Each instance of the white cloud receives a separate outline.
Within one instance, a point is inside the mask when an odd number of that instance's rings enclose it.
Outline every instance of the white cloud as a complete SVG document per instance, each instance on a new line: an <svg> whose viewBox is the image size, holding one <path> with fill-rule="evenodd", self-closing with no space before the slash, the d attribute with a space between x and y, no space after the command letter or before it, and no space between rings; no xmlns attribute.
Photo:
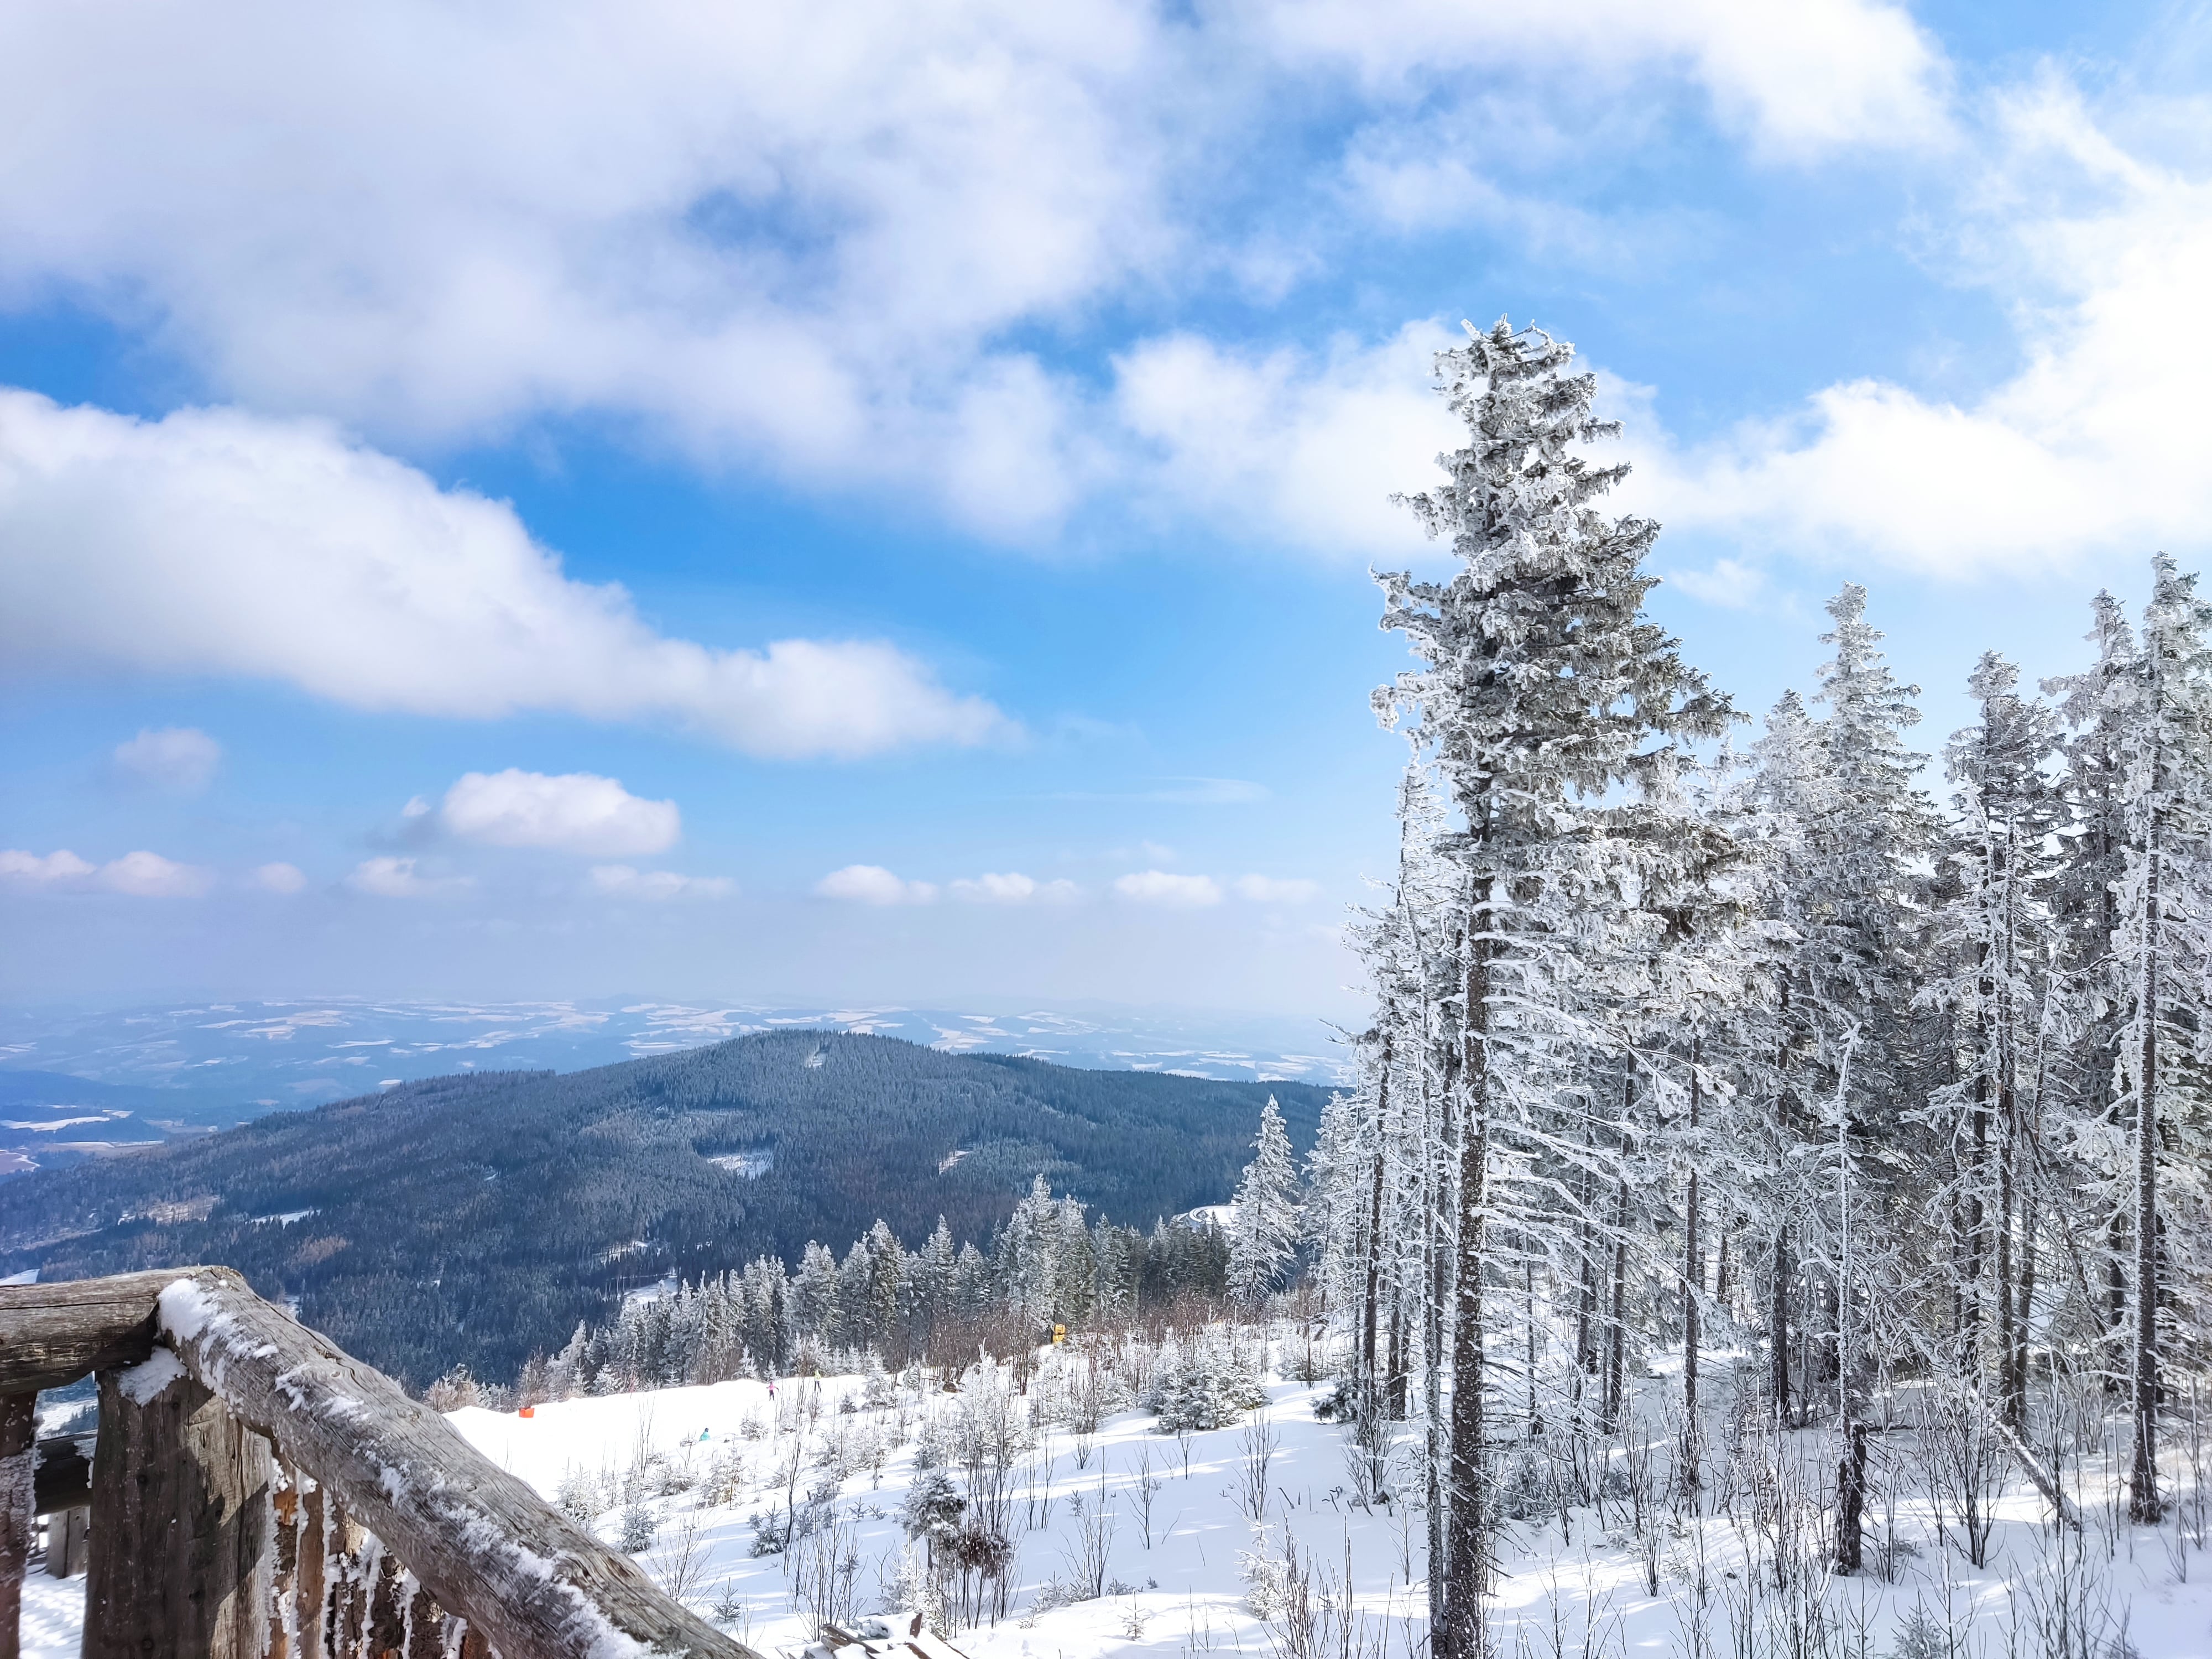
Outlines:
<svg viewBox="0 0 2212 1659"><path fill-rule="evenodd" d="M2157 548L2203 548L2212 528L2212 471L2203 465L2200 410L2212 361L2212 173L2150 162L2116 145L2063 83L2051 82L2000 106L1996 130L1961 211L1960 269L1988 286L2016 321L2022 362L2017 371L1974 394L1948 397L1877 379L1844 381L1819 391L1787 418L1747 424L1711 443L1680 447L1645 426L1629 434L1638 471L1622 499L1679 531L1702 531L1806 555L1875 562L1948 578L2067 569L2119 556L2133 565ZM1723 604L1745 591L1741 565L1722 564L1710 586L1676 575L1686 591Z"/></svg>
<svg viewBox="0 0 2212 1659"><path fill-rule="evenodd" d="M254 884L264 890L282 895L292 895L302 891L308 883L304 872L290 863L279 861L263 864L253 872L252 878Z"/></svg>
<svg viewBox="0 0 2212 1659"><path fill-rule="evenodd" d="M904 880L884 867L868 865L851 865L832 872L816 884L815 892L823 897L878 906L930 903L939 896L934 884Z"/></svg>
<svg viewBox="0 0 2212 1659"><path fill-rule="evenodd" d="M146 850L132 851L97 868L66 848L42 856L18 849L0 850L0 879L18 886L58 890L103 891L146 897L194 896L204 892L212 882L212 872L202 867L179 863Z"/></svg>
<svg viewBox="0 0 2212 1659"><path fill-rule="evenodd" d="M1115 892L1131 902L1170 908L1200 908L1218 904L1224 896L1220 886L1206 876L1175 874L1154 870L1121 875L1113 884Z"/></svg>
<svg viewBox="0 0 2212 1659"><path fill-rule="evenodd" d="M1257 874L1248 874L1237 879L1233 885L1239 896L1255 902L1291 905L1304 904L1319 896L1321 890L1319 883L1302 878L1276 878Z"/></svg>
<svg viewBox="0 0 2212 1659"><path fill-rule="evenodd" d="M1071 902L1080 896L1080 889L1073 882L1060 878L1041 883L1024 873L985 873L975 878L956 879L948 884L951 896L968 902L1010 905Z"/></svg>
<svg viewBox="0 0 2212 1659"><path fill-rule="evenodd" d="M100 305L198 370L218 395L269 408L332 412L381 433L456 441L502 437L532 416L607 412L701 459L759 464L813 483L849 489L857 457L879 483L922 487L969 522L1014 532L1051 520L1101 481L1124 434L1096 432L1082 393L1004 341L1143 287L1305 268L1310 247L1219 246L1220 199L1280 157L1285 126L1317 107L1340 113L1349 147L1444 106L1568 105L1556 125L1589 146L1588 106L1665 103L1670 84L1702 88L1723 125L1777 158L1928 143L1943 131L1944 65L1904 9L1879 0L1641 0L1230 3L1184 12L1128 0L853 2L830 14L793 0L714 9L503 3L461 9L398 0L371 10L214 4L180 11L100 3L0 11L0 289ZM1510 165L1506 143L1474 151Z"/></svg>
<svg viewBox="0 0 2212 1659"><path fill-rule="evenodd" d="M680 814L674 800L646 800L628 793L618 781L586 773L551 775L509 769L496 774L466 773L446 793L439 817L445 830L460 838L500 847L544 848L601 857L657 854L673 845L681 833Z"/></svg>
<svg viewBox="0 0 2212 1659"><path fill-rule="evenodd" d="M1770 582L1766 572L1731 557L1717 558L1708 570L1678 568L1665 572L1664 580L1704 603L1725 609L1748 610L1758 605L1769 591Z"/></svg>
<svg viewBox="0 0 2212 1659"><path fill-rule="evenodd" d="M1592 0L1565 9L1538 0L1494 0L1478 8L1440 0L1360 5L1335 0L1274 0L1261 11L1280 52L1290 60L1344 65L1377 94L1417 100L1474 80L1483 92L1495 92L1501 40L1540 36L1541 61L1510 72L1514 82L1540 83L1564 70L1599 94L1617 95L1625 77L1673 70L1707 91L1723 122L1778 158L1805 158L1844 147L1900 148L1927 143L1944 134L1947 71L1938 47L1902 7L1871 0L1803 0L1782 7L1750 0L1692 0L1661 6L1638 0Z"/></svg>
<svg viewBox="0 0 2212 1659"><path fill-rule="evenodd" d="M130 852L102 866L94 878L97 884L109 890L142 896L191 896L205 891L212 878L210 871L176 862L147 850Z"/></svg>
<svg viewBox="0 0 2212 1659"><path fill-rule="evenodd" d="M1421 538L1409 514L1389 502L1392 492L1422 487L1424 459L1464 441L1464 432L1431 388L1433 354L1461 337L1436 320L1422 320L1376 345L1340 337L1319 357L1285 348L1272 351L1231 349L1188 333L1143 342L1115 360L1118 416L1148 448L1158 489L1185 509L1250 535L1328 553L1401 556Z"/></svg>
<svg viewBox="0 0 2212 1659"><path fill-rule="evenodd" d="M179 793L198 793L210 784L223 752L221 744L197 728L172 728L141 730L136 737L118 745L112 752L112 762L118 769L146 783Z"/></svg>
<svg viewBox="0 0 2212 1659"><path fill-rule="evenodd" d="M65 848L44 856L17 849L0 849L0 877L21 885L47 887L76 884L94 873L94 866Z"/></svg>
<svg viewBox="0 0 2212 1659"><path fill-rule="evenodd" d="M92 408L65 409L30 392L0 390L0 641L18 665L236 677L276 681L356 708L488 719L528 710L683 724L754 755L855 757L918 743L981 744L1009 729L989 702L951 694L916 660L884 641L786 639L758 650L720 650L659 634L641 619L623 588L572 581L506 504L453 489L316 422L266 419L229 410L186 410L149 423Z"/></svg>
<svg viewBox="0 0 2212 1659"><path fill-rule="evenodd" d="M434 878L418 873L416 859L382 855L362 861L346 878L346 885L354 890L371 896L406 899L456 896L473 887L473 879L465 877Z"/></svg>
<svg viewBox="0 0 2212 1659"><path fill-rule="evenodd" d="M726 898L735 894L735 883L726 878L697 877L662 871L641 872L629 865L596 866L589 872L590 890L605 896L659 902L678 900L706 900Z"/></svg>

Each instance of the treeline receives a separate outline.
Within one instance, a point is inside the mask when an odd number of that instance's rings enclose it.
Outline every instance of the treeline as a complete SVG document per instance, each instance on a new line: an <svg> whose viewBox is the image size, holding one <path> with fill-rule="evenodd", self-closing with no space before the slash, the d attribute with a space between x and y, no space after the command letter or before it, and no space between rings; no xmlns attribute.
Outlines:
<svg viewBox="0 0 2212 1659"><path fill-rule="evenodd" d="M1398 800L1402 852L1394 891L1358 926L1376 997L1356 1087L1328 1110L1313 1159L1306 1224L1350 1339L1357 1410L1425 1425L1433 1649L1439 1659L1477 1659L1504 1444L1565 1435L1586 1449L1613 1434L1655 1349L1682 1350L1677 1480L1700 1480L1709 1349L1748 1343L1761 1356L1751 1405L1785 1427L1818 1418L1844 1429L1833 1562L1857 1565L1868 1416L1900 1378L1935 1390L2049 1492L2043 1457L2066 1413L2123 1413L2134 1518L2160 1516L2161 1418L2180 1370L2203 1368L2212 1203L2212 610L2171 559L2156 558L2140 617L2098 595L2081 669L2032 690L1994 653L1972 671L1973 720L1943 746L1940 786L1909 744L1917 690L1891 675L1857 586L1837 594L1810 697L1784 696L1746 753L1733 745L1739 714L1643 613L1655 524L1601 516L1592 504L1620 475L1585 460L1594 386L1559 341L1502 325L1438 359L1442 386L1470 437L1412 509L1456 557L1448 580L1384 575L1384 627L1403 633L1416 662L1374 700L1412 746Z"/></svg>
<svg viewBox="0 0 2212 1659"><path fill-rule="evenodd" d="M1227 1294L1232 1244L1218 1226L1187 1217L1157 1221L1150 1231L1115 1224L1073 1196L1055 1197L1041 1175L985 1249L957 1240L943 1218L918 1249L908 1249L881 1219L852 1243L841 1261L827 1246L810 1241L794 1269L766 1255L743 1267L628 1299L617 1319L600 1326L580 1324L559 1353L532 1356L516 1384L520 1404L577 1395L860 1369L871 1359L900 1368L911 1362L961 1367L982 1352L1016 1355L1051 1340L1054 1326L1121 1328L1148 1311L1181 1304L1218 1305Z"/></svg>

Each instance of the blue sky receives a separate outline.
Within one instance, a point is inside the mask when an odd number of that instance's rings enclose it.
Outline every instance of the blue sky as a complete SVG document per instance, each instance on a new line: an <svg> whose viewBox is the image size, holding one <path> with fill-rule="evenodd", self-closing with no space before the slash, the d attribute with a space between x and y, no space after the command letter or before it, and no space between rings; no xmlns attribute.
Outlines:
<svg viewBox="0 0 2212 1659"><path fill-rule="evenodd" d="M391 6L350 18L248 5L17 9L1 21L0 352L0 994L19 1003L299 994L1091 1001L1340 1015L1357 1006L1334 925L1390 863L1395 740L1374 730L1364 694L1398 664L1365 571L1435 559L1386 495L1421 486L1450 434L1425 368L1462 319L1534 320L1574 340L1627 428L1620 506L1662 519L1656 612L1748 710L1812 677L1825 594L1863 580L1901 671L1926 686L1928 747L1961 720L1966 667L1992 645L2040 675L2071 665L2098 586L2134 594L2153 548L2201 560L2212 517L2200 390L2212 368L2212 18L2192 7L1591 4L793 4Z"/></svg>

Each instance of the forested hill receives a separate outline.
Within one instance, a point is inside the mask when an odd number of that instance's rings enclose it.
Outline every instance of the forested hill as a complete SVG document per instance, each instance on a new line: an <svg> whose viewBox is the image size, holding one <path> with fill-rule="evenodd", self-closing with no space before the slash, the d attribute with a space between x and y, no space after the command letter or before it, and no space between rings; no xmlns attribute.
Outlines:
<svg viewBox="0 0 2212 1659"><path fill-rule="evenodd" d="M1136 1224L1228 1198L1271 1092L1301 1147L1310 1142L1325 1091L1304 1085L1224 1083L1152 1073L1079 1070L999 1054L956 1055L888 1038L794 1030L573 1073L495 1072L428 1079L305 1113L278 1114L203 1139L11 1180L0 1208L0 1273L36 1267L54 1279L200 1261L237 1266L265 1296L299 1297L301 1316L368 1361L419 1384L461 1360L482 1375L506 1377L537 1346L557 1347L580 1318L603 1319L617 1289L675 1272L688 1279L770 1253L794 1261L810 1238L842 1249L880 1217L913 1246L945 1215L958 1237L984 1242L1038 1172L1120 1224Z"/></svg>

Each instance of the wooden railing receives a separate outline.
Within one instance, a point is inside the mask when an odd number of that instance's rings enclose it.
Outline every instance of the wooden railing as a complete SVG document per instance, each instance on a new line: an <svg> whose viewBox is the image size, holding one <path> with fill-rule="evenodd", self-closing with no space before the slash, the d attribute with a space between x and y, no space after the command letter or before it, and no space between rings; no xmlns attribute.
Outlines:
<svg viewBox="0 0 2212 1659"><path fill-rule="evenodd" d="M100 1425L90 1474L86 1659L619 1659L635 1654L760 1659L662 1594L632 1562L600 1545L392 1382L257 1296L231 1269L194 1267L52 1285L0 1287L0 1659L18 1659L18 1597L33 1525L32 1409L37 1392L98 1376Z"/></svg>

